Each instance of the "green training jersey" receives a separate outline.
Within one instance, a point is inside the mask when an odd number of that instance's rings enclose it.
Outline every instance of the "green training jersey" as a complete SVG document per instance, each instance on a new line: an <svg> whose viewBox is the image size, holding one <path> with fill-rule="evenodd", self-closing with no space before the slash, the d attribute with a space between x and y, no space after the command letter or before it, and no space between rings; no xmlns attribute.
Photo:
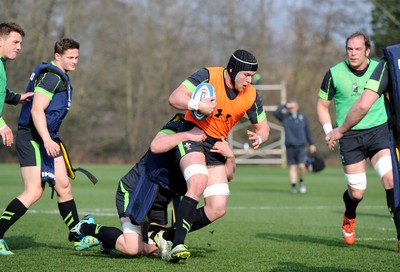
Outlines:
<svg viewBox="0 0 400 272"><path fill-rule="evenodd" d="M327 100L334 99L334 101L336 112L336 125L338 126L342 125L350 109L356 100L361 96L364 91L364 87L378 63L376 60L370 60L369 65L365 72L362 74L357 75L354 70L352 71L346 61L344 61L331 68L329 72L332 77L326 82L329 82L325 91L321 88L319 95L320 98ZM381 125L387 121L387 116L384 103L384 98L382 95L373 105L365 117L356 125L351 129L354 130L369 129Z"/></svg>

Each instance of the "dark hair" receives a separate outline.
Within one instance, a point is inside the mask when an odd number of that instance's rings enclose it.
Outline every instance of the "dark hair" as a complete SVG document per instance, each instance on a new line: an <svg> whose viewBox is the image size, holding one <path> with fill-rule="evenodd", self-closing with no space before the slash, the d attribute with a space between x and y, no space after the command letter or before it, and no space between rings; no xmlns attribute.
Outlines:
<svg viewBox="0 0 400 272"><path fill-rule="evenodd" d="M80 46L79 43L72 39L67 38L63 38L56 42L54 46L54 54L58 53L59 54L63 54L66 50L73 49L79 49Z"/></svg>
<svg viewBox="0 0 400 272"><path fill-rule="evenodd" d="M8 22L10 23L0 23L0 37L9 35L11 32L15 32L19 33L22 37L25 37L25 33L21 26L13 22Z"/></svg>
<svg viewBox="0 0 400 272"><path fill-rule="evenodd" d="M350 39L361 36L362 37L364 38L364 42L366 49L370 49L371 47L371 42L369 38L365 33L361 31L358 31L351 34L351 35L347 37L346 41L345 48L347 51L348 42Z"/></svg>

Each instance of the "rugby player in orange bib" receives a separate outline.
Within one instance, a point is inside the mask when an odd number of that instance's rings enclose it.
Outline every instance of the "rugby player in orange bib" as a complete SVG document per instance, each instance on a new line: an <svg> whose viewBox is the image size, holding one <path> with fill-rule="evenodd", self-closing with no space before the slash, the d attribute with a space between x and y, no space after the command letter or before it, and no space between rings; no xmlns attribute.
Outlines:
<svg viewBox="0 0 400 272"><path fill-rule="evenodd" d="M178 110L186 110L185 121L193 123L205 132L207 139L203 142L183 141L177 148L177 158L180 162L180 166L187 183L187 193L182 199L176 214L176 228L159 234L156 240L163 244L168 240L173 242L171 250L165 253L170 256L162 256L164 260L178 261L190 258L190 252L184 242L187 235L195 219L197 226L200 219L205 226L225 215L229 193L228 180L225 168L225 158L216 152L219 142L227 137L234 125L246 114L254 131L247 130L248 138L254 149L258 149L261 144L266 141L269 135L269 127L261 98L251 84L252 79L258 68L257 59L248 51L239 49L232 54L226 67L208 67L200 69L189 77L170 94L169 103ZM191 98L196 86L202 83L210 83L214 88L216 97L210 97L201 101L197 101ZM207 204L206 208L195 213L198 202L203 195ZM198 120L192 114L192 109L208 116L206 120Z"/></svg>

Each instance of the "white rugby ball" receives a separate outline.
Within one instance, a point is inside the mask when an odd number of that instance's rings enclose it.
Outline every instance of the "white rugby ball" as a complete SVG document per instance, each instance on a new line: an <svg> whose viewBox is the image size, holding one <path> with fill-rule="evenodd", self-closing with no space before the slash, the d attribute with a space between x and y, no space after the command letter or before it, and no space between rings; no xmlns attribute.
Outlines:
<svg viewBox="0 0 400 272"><path fill-rule="evenodd" d="M210 97L214 97L215 99L215 93L214 89L212 85L208 83L200 83L196 88L193 93L191 98L196 101L201 101ZM208 116L201 113L200 111L196 110L192 110L192 114L196 120L204 120L208 118Z"/></svg>

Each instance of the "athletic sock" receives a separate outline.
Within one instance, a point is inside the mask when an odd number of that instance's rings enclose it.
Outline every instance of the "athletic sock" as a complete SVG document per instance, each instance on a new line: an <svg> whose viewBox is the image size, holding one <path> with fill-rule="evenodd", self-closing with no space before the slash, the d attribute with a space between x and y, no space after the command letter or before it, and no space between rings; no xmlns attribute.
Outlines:
<svg viewBox="0 0 400 272"><path fill-rule="evenodd" d="M172 226L165 231L164 232L162 235L162 236L165 240L172 241L174 240L176 228L176 224L173 224Z"/></svg>
<svg viewBox="0 0 400 272"><path fill-rule="evenodd" d="M175 236L173 244L173 248L179 244L183 244L187 234L190 230L195 214L198 201L186 196L184 196L180 202L177 214L176 227Z"/></svg>
<svg viewBox="0 0 400 272"><path fill-rule="evenodd" d="M11 201L2 214L0 218L0 239L2 239L6 231L20 218L25 214L28 209L28 208L23 205L21 201L17 198L16 198Z"/></svg>
<svg viewBox="0 0 400 272"><path fill-rule="evenodd" d="M190 232L192 232L202 228L213 222L209 220L204 210L204 206L197 209L196 212L193 222L193 223L190 229Z"/></svg>
<svg viewBox="0 0 400 272"><path fill-rule="evenodd" d="M201 229L212 223L212 221L210 221L205 213L204 209L204 205L203 207L198 208L194 217L192 227L191 225L190 232L192 232ZM163 238L167 240L172 241L174 240L176 228L174 224L173 226L167 229L163 234Z"/></svg>
<svg viewBox="0 0 400 272"><path fill-rule="evenodd" d="M119 228L113 227L104 226L97 224L91 224L83 223L80 232L85 235L90 235L96 238L100 241L101 241L104 248L109 249L115 249L116 242L117 240L123 233Z"/></svg>
<svg viewBox="0 0 400 272"><path fill-rule="evenodd" d="M80 221L79 218L76 206L74 199L65 202L59 203L58 202L58 206L60 214L64 222L69 229L70 230Z"/></svg>
<svg viewBox="0 0 400 272"><path fill-rule="evenodd" d="M400 240L400 210L398 207L397 209L395 208L394 199L394 189L392 188L393 189L386 190L386 197L388 209L392 217L396 228L397 234L397 239Z"/></svg>
<svg viewBox="0 0 400 272"><path fill-rule="evenodd" d="M356 217L356 209L358 205L359 202L355 201L349 197L348 190L346 190L343 195L343 199L345 204L346 211L345 212L345 216L349 219L355 219Z"/></svg>

